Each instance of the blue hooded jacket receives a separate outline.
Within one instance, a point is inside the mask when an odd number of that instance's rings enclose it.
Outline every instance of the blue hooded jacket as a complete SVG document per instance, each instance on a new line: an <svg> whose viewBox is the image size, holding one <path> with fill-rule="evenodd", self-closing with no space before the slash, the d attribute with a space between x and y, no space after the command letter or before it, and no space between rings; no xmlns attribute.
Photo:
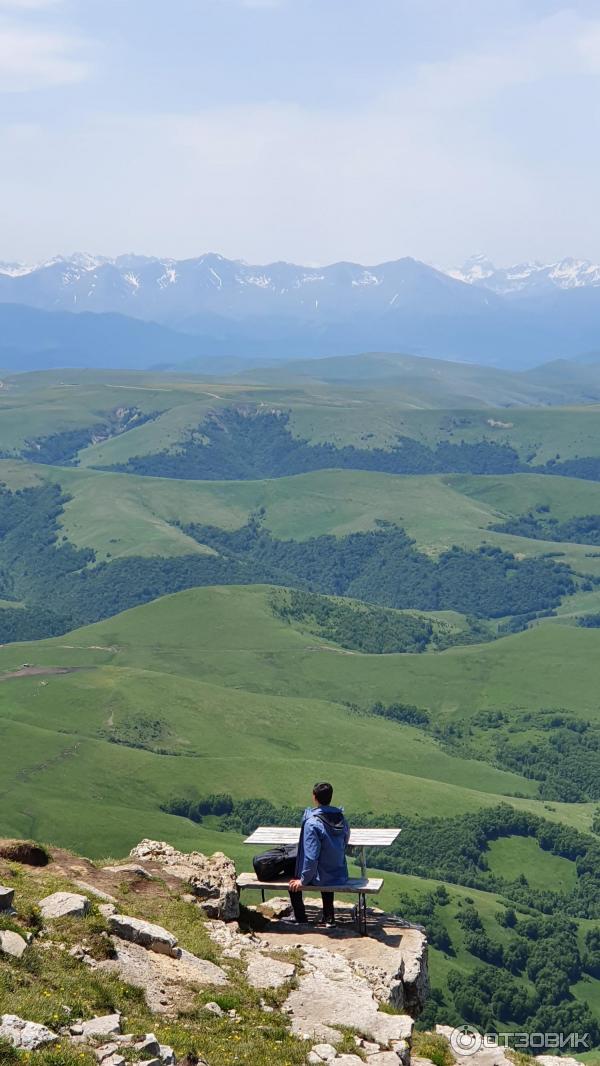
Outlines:
<svg viewBox="0 0 600 1066"><path fill-rule="evenodd" d="M332 806L321 806L316 808L307 808L303 815L296 870L303 886L314 885L323 886L342 883L348 880L348 872L345 854L350 832L349 826L342 809Z"/></svg>

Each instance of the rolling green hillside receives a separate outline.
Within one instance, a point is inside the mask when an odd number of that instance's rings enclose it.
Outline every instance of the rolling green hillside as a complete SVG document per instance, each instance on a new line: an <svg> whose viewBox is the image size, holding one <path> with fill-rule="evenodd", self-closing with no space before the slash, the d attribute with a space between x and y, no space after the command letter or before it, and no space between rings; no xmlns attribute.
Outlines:
<svg viewBox="0 0 600 1066"><path fill-rule="evenodd" d="M351 711L346 702L368 708L374 700L409 702L428 709L438 723L467 721L483 708L514 710L564 706L597 722L594 682L600 634L552 625L483 646L453 649L437 655L367 655L345 651L280 620L270 608L268 588L192 589L60 638L0 649L0 714L5 760L3 831L46 838L88 851L123 850L141 835L165 835L177 843L189 843L191 827L158 811L175 784L279 801L304 802L308 780L323 774L334 777L350 809L430 814L475 810L518 792L515 805L582 828L590 825L594 804L546 804L536 798L538 783L463 755L422 730ZM332 751L323 751L323 723L336 740ZM14 676L26 661L43 671ZM144 735L154 721L158 732Z"/></svg>
<svg viewBox="0 0 600 1066"><path fill-rule="evenodd" d="M564 398L564 391L544 397L538 382L517 394L505 396L499 388L496 370L412 358L409 375L375 388L372 375L350 380L276 380L262 383L119 371L63 370L3 377L0 392L0 449L6 456L30 452L32 443L79 432L79 437L67 437L68 450L83 466L110 466L177 447L201 426L210 412L233 406L262 411L290 411L290 432L315 444L330 442L337 447L352 446L361 450L388 449L403 435L431 447L441 441L492 442L513 446L523 463L543 464L558 455L563 459L600 454L600 418L594 405L559 408L545 405ZM118 409L133 409L151 420L115 434L107 424ZM419 382L418 392L411 392L413 378ZM461 395L460 384L469 382Z"/></svg>

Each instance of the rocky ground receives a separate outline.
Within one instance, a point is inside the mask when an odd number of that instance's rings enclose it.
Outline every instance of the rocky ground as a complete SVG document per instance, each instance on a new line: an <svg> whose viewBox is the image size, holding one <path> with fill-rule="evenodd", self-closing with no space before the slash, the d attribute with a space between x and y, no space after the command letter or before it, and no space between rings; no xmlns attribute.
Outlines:
<svg viewBox="0 0 600 1066"><path fill-rule="evenodd" d="M348 908L339 907L339 925L333 930L294 930L280 921L290 908L287 899L240 909L233 863L223 855L182 854L163 842L143 841L123 863L95 864L58 848L45 853L23 842L0 841L0 1060L17 1062L24 1054L31 1066L126 1066L134 1062L147 1066L246 1066L296 1066L332 1062L345 1066L410 1064L412 1047L415 1066L427 1066L429 1059L413 1047L413 1025L427 995L427 944L422 931L374 910L370 916L370 937L357 937ZM448 1066L456 1060L443 1032L431 1038L436 1066ZM472 1066L506 1066L507 1061L487 1057ZM316 914L316 901L309 901L309 913Z"/></svg>

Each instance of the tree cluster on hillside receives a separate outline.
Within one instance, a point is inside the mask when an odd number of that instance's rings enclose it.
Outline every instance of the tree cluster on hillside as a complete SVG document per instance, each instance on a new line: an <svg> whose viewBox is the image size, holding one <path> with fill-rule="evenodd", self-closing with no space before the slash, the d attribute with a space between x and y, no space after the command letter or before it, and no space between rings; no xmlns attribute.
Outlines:
<svg viewBox="0 0 600 1066"><path fill-rule="evenodd" d="M330 599L318 594L293 589L288 592L271 597L271 606L276 616L286 621L292 621L306 624L318 635L345 648L379 654L408 652L419 653L426 650L433 636L433 626L431 622L418 616L397 613L373 607L363 607Z"/></svg>
<svg viewBox="0 0 600 1066"><path fill-rule="evenodd" d="M449 608L486 618L519 612L526 606L547 609L576 587L569 568L548 560L518 560L493 548L469 552L454 547L436 561L419 552L401 528L389 527L339 538L324 536L302 542L277 540L264 531L255 518L234 533L207 526L186 526L191 536L215 547L217 553L172 557L126 557L96 564L92 549L76 549L60 532L59 519L67 499L58 485L47 484L14 492L0 488L0 598L25 604L25 608L0 610L0 642L56 635L173 592L204 585L262 583L285 584L315 592L351 596L383 606L438 610ZM429 623L414 619L383 626L380 641L401 639L419 646ZM355 622L342 607L329 622L347 638L357 640Z"/></svg>
<svg viewBox="0 0 600 1066"><path fill-rule="evenodd" d="M341 538L325 535L301 541L275 539L254 515L247 525L233 532L196 523L182 526L185 532L201 543L209 545L223 556L250 567L258 566L271 582L303 587L316 592L351 597L386 607L423 610L453 610L478 617L490 618L552 608L576 587L569 567L552 560L534 558L521 560L498 548L485 546L471 552L455 546L435 560L419 550L401 527L387 525L371 532L353 533Z"/></svg>
<svg viewBox="0 0 600 1066"><path fill-rule="evenodd" d="M508 534L526 537L531 539L562 542L572 542L600 546L600 515L594 514L571 518L563 522L548 514L546 508L538 508L535 512L531 511L526 514L508 519L491 527L496 531Z"/></svg>
<svg viewBox="0 0 600 1066"><path fill-rule="evenodd" d="M116 408L105 414L104 420L93 425L60 431L28 440L20 452L21 457L31 462L52 465L77 465L79 451L93 444L127 432L157 418L161 412L157 411L149 413L142 412L138 407Z"/></svg>
<svg viewBox="0 0 600 1066"><path fill-rule="evenodd" d="M239 480L286 476L329 468L368 470L398 474L464 473L485 474L501 474L518 472L522 466L518 453L509 445L487 440L454 443L447 440L441 441L433 448L408 436L399 436L390 448L361 449L351 445L338 447L331 443L313 443L304 438L293 436L290 430L288 412L263 412L253 408L227 408L209 415L188 438L178 442L176 449L130 458L126 463L114 465L110 469L145 475L193 479Z"/></svg>

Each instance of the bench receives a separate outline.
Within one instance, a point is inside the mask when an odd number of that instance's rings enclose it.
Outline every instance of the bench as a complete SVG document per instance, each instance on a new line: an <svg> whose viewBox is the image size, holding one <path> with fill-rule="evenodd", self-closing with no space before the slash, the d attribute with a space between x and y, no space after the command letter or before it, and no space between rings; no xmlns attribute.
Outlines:
<svg viewBox="0 0 600 1066"><path fill-rule="evenodd" d="M359 897L356 912L357 927L360 935L367 935L367 917L366 896L379 894L384 883L382 878L352 878L338 885L316 886L307 886L308 890L312 887L318 891L329 891L339 894L355 894ZM259 881L255 873L241 873L237 879L237 886L239 891L246 889L261 891L262 898L264 902L266 891L278 891L287 893L289 880L270 882Z"/></svg>
<svg viewBox="0 0 600 1066"><path fill-rule="evenodd" d="M350 828L349 846L359 849L359 860L362 878L366 877L366 860L365 851L366 847L374 847L378 848L391 845L397 838L401 831L400 828ZM260 826L251 835L244 840L245 844L274 846L286 844L295 844L299 842L300 831L299 827L278 827Z"/></svg>

